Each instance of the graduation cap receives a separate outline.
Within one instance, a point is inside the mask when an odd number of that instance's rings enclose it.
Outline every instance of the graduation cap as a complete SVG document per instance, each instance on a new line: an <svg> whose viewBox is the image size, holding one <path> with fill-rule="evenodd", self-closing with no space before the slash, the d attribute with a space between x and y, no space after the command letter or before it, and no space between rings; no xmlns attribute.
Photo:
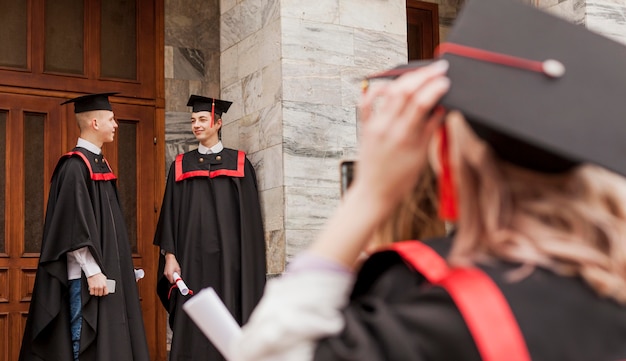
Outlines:
<svg viewBox="0 0 626 361"><path fill-rule="evenodd" d="M437 57L448 60L450 65L447 75L451 81L450 89L440 102L445 108L461 111L479 137L487 141L501 158L521 166L543 172L564 172L583 162L595 163L626 176L626 101L623 94L626 90L626 47L616 42L530 6L511 0L468 0L456 20L447 42L439 45ZM417 62L391 69L368 78L395 77L415 67L423 66L425 62Z"/></svg>
<svg viewBox="0 0 626 361"><path fill-rule="evenodd" d="M60 104L62 105L70 103L74 103L74 112L79 113L96 110L106 110L113 111L110 103L108 97L119 93L117 92L108 92L106 93L88 94L68 100Z"/></svg>
<svg viewBox="0 0 626 361"><path fill-rule="evenodd" d="M191 95L188 101L187 106L192 106L192 112L210 111L212 115L211 126L213 126L214 115L216 114L221 117L222 114L228 111L233 102L223 100L196 95Z"/></svg>

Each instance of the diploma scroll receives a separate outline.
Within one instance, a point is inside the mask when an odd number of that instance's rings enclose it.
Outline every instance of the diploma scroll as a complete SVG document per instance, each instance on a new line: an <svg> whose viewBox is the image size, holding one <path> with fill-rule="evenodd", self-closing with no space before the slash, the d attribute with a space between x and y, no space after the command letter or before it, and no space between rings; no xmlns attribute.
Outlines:
<svg viewBox="0 0 626 361"><path fill-rule="evenodd" d="M240 336L242 331L238 324L214 290L215 289L209 287L202 290L184 304L183 308L185 311L201 330L207 338L211 341L224 357L227 360L231 360L229 349L229 345L234 338Z"/></svg>
<svg viewBox="0 0 626 361"><path fill-rule="evenodd" d="M138 281L140 279L144 278L145 274L144 270L140 268L141 269L134 269L134 273L136 281Z"/></svg>
<svg viewBox="0 0 626 361"><path fill-rule="evenodd" d="M173 275L174 280L177 287L182 295L187 296L185 295L189 294L189 289L185 283L177 272L174 272Z"/></svg>

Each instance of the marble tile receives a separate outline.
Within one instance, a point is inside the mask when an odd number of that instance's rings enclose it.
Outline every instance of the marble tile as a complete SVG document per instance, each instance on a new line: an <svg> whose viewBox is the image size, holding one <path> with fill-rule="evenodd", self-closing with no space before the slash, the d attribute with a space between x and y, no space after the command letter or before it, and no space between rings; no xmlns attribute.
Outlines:
<svg viewBox="0 0 626 361"><path fill-rule="evenodd" d="M347 107L289 102L284 102L283 113L283 140L286 163L288 154L298 157L309 158L315 161L331 158L336 160L346 156L345 149L355 147L357 140L356 136L355 111L353 107Z"/></svg>
<svg viewBox="0 0 626 361"><path fill-rule="evenodd" d="M189 112L179 112L165 111L165 137L166 169L169 169L169 166L177 154L182 153L197 148L198 141L195 138L191 132L189 117Z"/></svg>
<svg viewBox="0 0 626 361"><path fill-rule="evenodd" d="M223 13L220 19L220 47L222 50L227 49L241 41L246 36L243 36L244 31L240 28L242 23L241 18L241 6L237 5Z"/></svg>
<svg viewBox="0 0 626 361"><path fill-rule="evenodd" d="M589 29L608 37L623 44L626 44L626 2L615 0L587 0L586 12L587 16L586 20L586 24Z"/></svg>
<svg viewBox="0 0 626 361"><path fill-rule="evenodd" d="M275 21L280 21L281 15L282 0L264 0L263 6L261 10L261 23L262 27L265 27L272 23L277 22Z"/></svg>
<svg viewBox="0 0 626 361"><path fill-rule="evenodd" d="M553 4L548 1L540 0L538 7L554 15L571 22L577 24L583 25L585 22L585 0L560 0L555 4Z"/></svg>
<svg viewBox="0 0 626 361"><path fill-rule="evenodd" d="M240 118L244 116L243 107L243 90L242 82L241 80L228 86L222 87L221 92L221 98L227 100L232 101L233 103L226 114L223 115L223 119L225 124L235 121Z"/></svg>
<svg viewBox="0 0 626 361"><path fill-rule="evenodd" d="M316 158L292 154L286 151L283 157L284 161L285 177L284 181L286 187L321 187L339 191L340 177L339 165L341 160L348 157L338 157Z"/></svg>
<svg viewBox="0 0 626 361"><path fill-rule="evenodd" d="M257 152L252 153L248 153L248 158L256 170L259 190L262 191L278 187L282 187L284 182L283 177L283 162L282 145L279 144Z"/></svg>
<svg viewBox="0 0 626 361"><path fill-rule="evenodd" d="M262 28L263 20L263 10L267 0L245 0L240 3L241 10L240 14L241 18L239 20L241 24L245 24L245 26L241 26L242 28L242 39L256 32Z"/></svg>
<svg viewBox="0 0 626 361"><path fill-rule="evenodd" d="M238 46L234 45L229 48L224 50L221 54L220 61L220 87L227 87L231 85L240 81L238 64L239 58Z"/></svg>
<svg viewBox="0 0 626 361"><path fill-rule="evenodd" d="M183 1L175 0L165 0L164 21L164 41L166 45L178 47L191 47L193 43L193 19L191 15L183 12L186 6L195 1L191 0Z"/></svg>
<svg viewBox="0 0 626 361"><path fill-rule="evenodd" d="M261 72L259 71L250 74L242 79L243 101L243 114L249 114L255 112L261 108L260 99L261 101L261 95L263 91L262 84Z"/></svg>
<svg viewBox="0 0 626 361"><path fill-rule="evenodd" d="M283 187L277 187L265 190L259 192L260 201L262 209L262 213L264 224L265 231L275 231L284 229L284 202Z"/></svg>
<svg viewBox="0 0 626 361"><path fill-rule="evenodd" d="M341 105L341 66L324 64L308 61L285 59L283 61L283 101L297 101L315 104Z"/></svg>
<svg viewBox="0 0 626 361"><path fill-rule="evenodd" d="M247 76L252 73L260 70L267 66L280 61L282 54L281 32L280 21L274 21L262 29L241 41L237 46L238 59L237 57L238 77L241 78Z"/></svg>
<svg viewBox="0 0 626 361"><path fill-rule="evenodd" d="M253 113L249 114L238 120L240 132L240 143L245 145L250 152L256 152L282 143L282 108L279 102L272 106Z"/></svg>
<svg viewBox="0 0 626 361"><path fill-rule="evenodd" d="M277 230L271 231L265 233L266 241L266 258L267 274L280 274L284 272L285 268L285 234L284 230Z"/></svg>
<svg viewBox="0 0 626 361"><path fill-rule="evenodd" d="M191 80L187 83L189 83L189 94L192 95L204 95L203 87L204 87L203 81L199 80ZM188 108L189 110L192 108Z"/></svg>
<svg viewBox="0 0 626 361"><path fill-rule="evenodd" d="M387 1L373 0L343 0L339 2L340 24L350 28L376 30L398 35L406 34L406 2L403 0L391 0Z"/></svg>
<svg viewBox="0 0 626 361"><path fill-rule="evenodd" d="M283 58L308 61L327 64L348 65L353 65L354 48L353 29L349 27L331 24L286 18L282 20L282 54Z"/></svg>
<svg viewBox="0 0 626 361"><path fill-rule="evenodd" d="M171 79L165 79L165 107L166 111L188 111L188 107L186 106L189 96L189 83L187 80Z"/></svg>
<svg viewBox="0 0 626 361"><path fill-rule="evenodd" d="M221 14L222 14L228 11L237 5L238 1L239 0L220 0L220 10Z"/></svg>
<svg viewBox="0 0 626 361"><path fill-rule="evenodd" d="M175 47L204 49L217 47L219 36L219 29L216 24L219 24L219 8L218 6L219 0L206 0L202 1L192 0L166 0L164 17L165 27L165 44L170 45ZM211 34L213 34L218 38L212 39Z"/></svg>
<svg viewBox="0 0 626 361"><path fill-rule="evenodd" d="M356 122L356 108L362 94L362 79L366 76L384 68L364 67L351 67L342 69L341 73L342 101L342 106L347 107L351 111L345 115L346 119L347 120L351 119Z"/></svg>
<svg viewBox="0 0 626 361"><path fill-rule="evenodd" d="M204 61L205 59L204 68L204 76L203 81L205 84L214 86L218 90L209 94L219 94L219 90L221 81L220 60L221 54L220 56L219 50L216 51L211 51L207 54L205 52Z"/></svg>
<svg viewBox="0 0 626 361"><path fill-rule="evenodd" d="M197 49L181 48L173 48L174 74L174 78L179 79L196 80L200 80L204 79L204 56L201 50Z"/></svg>
<svg viewBox="0 0 626 361"><path fill-rule="evenodd" d="M282 98L282 83L282 64L279 60L261 69L262 83L262 90L259 106L263 108L270 107L277 103L280 103Z"/></svg>
<svg viewBox="0 0 626 361"><path fill-rule="evenodd" d="M281 0L281 16L283 19L288 18L318 22L322 23L335 24L339 24L339 0L324 0L308 1L304 2L300 0Z"/></svg>
<svg viewBox="0 0 626 361"><path fill-rule="evenodd" d="M171 46L165 46L164 49L164 77L167 79L173 79L174 77L174 48Z"/></svg>
<svg viewBox="0 0 626 361"><path fill-rule="evenodd" d="M225 49L242 40L261 29L263 20L259 15L262 11L265 0L245 0L224 13L221 18L220 37L220 43L221 49Z"/></svg>
<svg viewBox="0 0 626 361"><path fill-rule="evenodd" d="M401 63L405 63L408 56L408 52L406 44L406 32L402 35L389 34L384 32L365 30L354 30L354 62L356 66L374 70L378 70L394 66Z"/></svg>
<svg viewBox="0 0 626 361"><path fill-rule="evenodd" d="M319 231L325 224L329 216L333 213L339 202L339 190L337 185L337 189L333 188L319 187L285 187L285 230L300 230ZM288 244L291 240L287 238Z"/></svg>
<svg viewBox="0 0 626 361"><path fill-rule="evenodd" d="M286 245L285 250L285 261L287 265L293 260L293 258L299 254L307 248L315 239L319 231L317 230L310 230L286 229L285 232Z"/></svg>
<svg viewBox="0 0 626 361"><path fill-rule="evenodd" d="M225 147L236 149L241 149L242 147L240 142L239 129L239 122L231 122L222 126L221 139Z"/></svg>
<svg viewBox="0 0 626 361"><path fill-rule="evenodd" d="M200 13L196 14L195 19L197 19L195 26L196 37L194 45L197 48L205 50L212 50L219 53L220 49L220 31L219 22L220 17L215 8L209 11L205 10Z"/></svg>

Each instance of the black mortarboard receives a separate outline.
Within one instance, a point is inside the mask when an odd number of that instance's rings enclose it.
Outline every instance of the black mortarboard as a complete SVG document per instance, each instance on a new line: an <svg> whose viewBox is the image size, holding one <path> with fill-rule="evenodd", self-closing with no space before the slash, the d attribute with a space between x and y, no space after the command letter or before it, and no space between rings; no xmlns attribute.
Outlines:
<svg viewBox="0 0 626 361"><path fill-rule="evenodd" d="M224 113L227 112L232 103L233 102L218 99L195 95L191 95L188 101L187 106L192 106L192 112L209 111L213 112L220 116Z"/></svg>
<svg viewBox="0 0 626 361"><path fill-rule="evenodd" d="M456 21L446 43L440 45L438 57L449 60L448 76L451 80L451 88L440 102L444 107L461 111L479 136L488 142L501 157L522 166L544 172L562 172L581 162L596 163L626 176L626 101L623 94L626 90L626 47L579 26L513 0L468 0ZM409 64L375 75L369 78L398 76L407 69L422 66L423 62Z"/></svg>
<svg viewBox="0 0 626 361"><path fill-rule="evenodd" d="M80 113L95 110L106 110L113 111L110 103L108 97L119 93L117 92L109 92L107 93L89 94L74 98L66 101L60 104L63 105L69 103L74 103L74 113Z"/></svg>

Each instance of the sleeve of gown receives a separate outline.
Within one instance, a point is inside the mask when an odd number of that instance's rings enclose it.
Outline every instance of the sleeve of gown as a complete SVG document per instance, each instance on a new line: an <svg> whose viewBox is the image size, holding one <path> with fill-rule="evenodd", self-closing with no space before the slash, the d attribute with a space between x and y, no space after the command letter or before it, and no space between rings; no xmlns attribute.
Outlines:
<svg viewBox="0 0 626 361"><path fill-rule="evenodd" d="M101 270L99 266L90 251L88 247L84 247L67 253L71 254L80 266L86 277L90 277L96 274L101 273Z"/></svg>
<svg viewBox="0 0 626 361"><path fill-rule="evenodd" d="M350 272L345 272L335 267L317 267L311 270L310 265L290 272L279 278L269 281L266 286L263 298L252 314L248 322L243 328L243 334L230 345L235 361L270 361L293 360L306 361L312 358L316 341L323 337L339 333L345 324L340 310L346 306L354 277Z"/></svg>
<svg viewBox="0 0 626 361"><path fill-rule="evenodd" d="M448 294L441 288L418 284L416 274L403 265L398 263L387 271L372 285L370 290L359 296L354 296L343 312L345 326L341 333L327 337L319 341L314 357L315 361L398 360L456 360L479 361L480 357L472 338L459 312Z"/></svg>

